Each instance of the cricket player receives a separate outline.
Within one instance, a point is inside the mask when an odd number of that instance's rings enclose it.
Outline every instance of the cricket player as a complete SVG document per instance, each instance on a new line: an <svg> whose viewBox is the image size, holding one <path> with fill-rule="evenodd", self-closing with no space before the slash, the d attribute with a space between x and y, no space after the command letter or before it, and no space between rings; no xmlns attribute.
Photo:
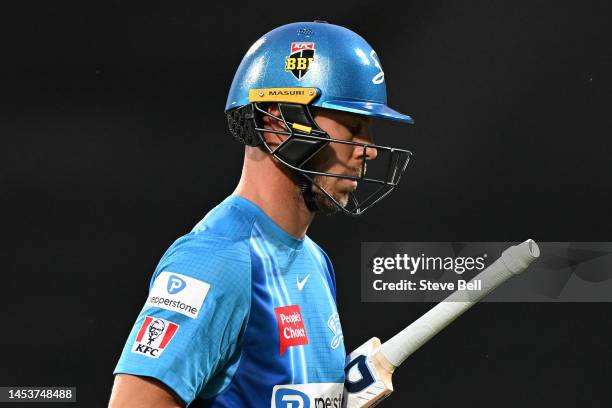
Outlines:
<svg viewBox="0 0 612 408"><path fill-rule="evenodd" d="M410 123L413 119L386 106L385 78L378 56L364 39L346 28L318 21L288 24L272 30L251 45L236 72L225 107L230 133L246 147L242 175L234 193L210 211L191 231L174 242L161 259L151 279L148 297L135 323L115 369L116 376L110 402L112 408L207 406L214 407L340 407L342 403L346 355L336 301L336 283L330 258L305 234L316 213L359 215L391 192L397 185L409 159L410 151L375 144L369 128L374 117ZM382 171L375 178L372 168L379 161ZM360 196L361 188L370 188L365 196Z"/></svg>

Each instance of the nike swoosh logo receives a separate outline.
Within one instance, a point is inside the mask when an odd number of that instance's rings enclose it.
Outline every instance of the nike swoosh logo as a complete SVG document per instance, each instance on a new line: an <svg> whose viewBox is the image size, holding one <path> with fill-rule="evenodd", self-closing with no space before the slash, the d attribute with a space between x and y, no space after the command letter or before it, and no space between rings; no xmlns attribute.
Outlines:
<svg viewBox="0 0 612 408"><path fill-rule="evenodd" d="M297 286L299 291L301 291L305 285L310 275L309 273L301 282L299 279L299 277L296 277Z"/></svg>

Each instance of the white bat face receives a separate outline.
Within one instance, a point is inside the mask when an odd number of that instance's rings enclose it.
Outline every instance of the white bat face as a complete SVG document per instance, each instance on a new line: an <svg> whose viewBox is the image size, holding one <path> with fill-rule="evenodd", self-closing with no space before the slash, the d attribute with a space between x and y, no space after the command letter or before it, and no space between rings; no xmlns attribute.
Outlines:
<svg viewBox="0 0 612 408"><path fill-rule="evenodd" d="M383 356L377 353L381 345L379 338L372 338L347 356L347 363L345 367L345 371L346 377L345 381L344 398L345 407L349 408L366 407L373 407L390 394L393 390L391 382L391 376L394 367L384 360Z"/></svg>

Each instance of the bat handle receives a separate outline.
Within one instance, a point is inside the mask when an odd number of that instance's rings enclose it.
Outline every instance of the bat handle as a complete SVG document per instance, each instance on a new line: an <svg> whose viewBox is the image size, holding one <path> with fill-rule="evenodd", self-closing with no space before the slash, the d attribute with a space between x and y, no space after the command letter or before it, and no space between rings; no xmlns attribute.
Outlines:
<svg viewBox="0 0 612 408"><path fill-rule="evenodd" d="M539 257L540 253L538 245L530 239L520 244L509 248L502 253L501 257L471 280L481 280L482 290L477 292L465 290L457 291L453 293L443 301L435 306L413 323L384 343L380 348L380 352L390 364L397 367L409 356L435 335L485 296L512 276L520 273L528 267L530 263Z"/></svg>

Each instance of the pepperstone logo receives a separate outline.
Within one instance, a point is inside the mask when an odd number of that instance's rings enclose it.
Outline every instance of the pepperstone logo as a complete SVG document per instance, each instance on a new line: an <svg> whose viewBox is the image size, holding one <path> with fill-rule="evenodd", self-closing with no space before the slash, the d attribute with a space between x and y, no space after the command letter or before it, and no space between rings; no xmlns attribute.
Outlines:
<svg viewBox="0 0 612 408"><path fill-rule="evenodd" d="M271 408L341 408L343 400L344 383L309 383L307 384L292 384L278 385L274 386L271 401Z"/></svg>
<svg viewBox="0 0 612 408"><path fill-rule="evenodd" d="M273 398L275 407L290 408L311 408L310 400L308 396L302 392L294 389L282 388L277 390Z"/></svg>
<svg viewBox="0 0 612 408"><path fill-rule="evenodd" d="M159 358L173 337L179 329L179 325L168 320L157 318L150 316L146 316L138 332L132 348L132 352L152 358Z"/></svg>
<svg viewBox="0 0 612 408"><path fill-rule="evenodd" d="M184 275L172 272L164 271L159 274L154 283L145 306L160 308L176 312L195 319L198 315L201 307L207 295L210 288L210 284L200 280Z"/></svg>
<svg viewBox="0 0 612 408"><path fill-rule="evenodd" d="M178 276L177 275L173 275L169 277L168 282L167 290L169 294L174 294L178 293L183 290L186 286L186 282Z"/></svg>

